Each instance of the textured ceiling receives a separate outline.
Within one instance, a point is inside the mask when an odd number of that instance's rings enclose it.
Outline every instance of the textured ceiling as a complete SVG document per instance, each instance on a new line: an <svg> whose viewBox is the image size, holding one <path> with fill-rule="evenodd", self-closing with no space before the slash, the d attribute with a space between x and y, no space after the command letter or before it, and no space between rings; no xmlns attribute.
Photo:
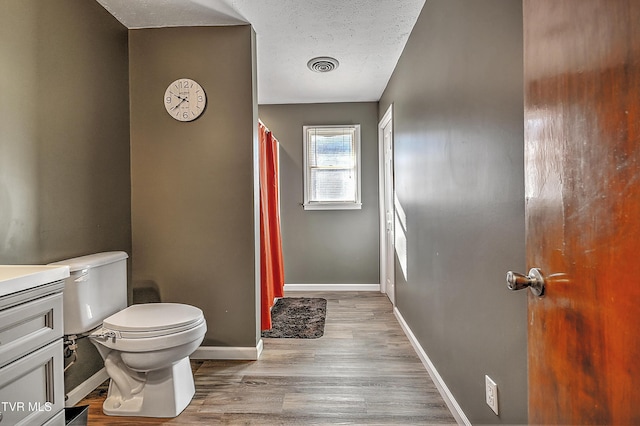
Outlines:
<svg viewBox="0 0 640 426"><path fill-rule="evenodd" d="M258 98L260 104L310 103L372 101L379 100L425 1L421 0L96 0L128 28L139 28L251 24L257 33L258 77ZM332 56L341 63L336 71L324 74L312 72L307 67L307 62L315 56Z"/></svg>

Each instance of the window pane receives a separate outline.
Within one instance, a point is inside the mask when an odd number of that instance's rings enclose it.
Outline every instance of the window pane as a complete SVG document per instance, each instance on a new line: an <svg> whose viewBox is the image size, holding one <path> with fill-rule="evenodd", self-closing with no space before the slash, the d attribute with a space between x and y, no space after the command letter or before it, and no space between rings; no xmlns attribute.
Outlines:
<svg viewBox="0 0 640 426"><path fill-rule="evenodd" d="M355 179L351 170L339 169L311 169L311 188L310 201L355 201Z"/></svg>
<svg viewBox="0 0 640 426"><path fill-rule="evenodd" d="M353 167L355 158L354 153L354 144L353 129L348 129L339 128L335 129L313 129L310 136L309 155L309 165L320 167Z"/></svg>

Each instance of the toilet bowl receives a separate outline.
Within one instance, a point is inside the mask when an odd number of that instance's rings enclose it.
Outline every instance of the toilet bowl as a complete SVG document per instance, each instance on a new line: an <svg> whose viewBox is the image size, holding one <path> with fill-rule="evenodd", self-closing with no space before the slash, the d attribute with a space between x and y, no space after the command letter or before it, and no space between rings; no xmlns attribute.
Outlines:
<svg viewBox="0 0 640 426"><path fill-rule="evenodd" d="M89 336L104 360L107 373L111 378L108 395L103 405L103 412L108 415L162 417L175 417L188 406L195 391L189 357L198 347L203 339L207 328L202 311L194 306L166 303L157 304L133 305L105 319L101 327Z"/></svg>
<svg viewBox="0 0 640 426"><path fill-rule="evenodd" d="M175 417L188 406L195 392L195 388L189 358L202 342L207 328L203 312L198 308L190 305L174 303L157 303L126 306L126 252L109 252L69 259L55 263L69 265L71 276L65 282L63 297L65 335L87 335L104 360L106 371L110 378L109 390L103 408L104 414L118 416Z"/></svg>

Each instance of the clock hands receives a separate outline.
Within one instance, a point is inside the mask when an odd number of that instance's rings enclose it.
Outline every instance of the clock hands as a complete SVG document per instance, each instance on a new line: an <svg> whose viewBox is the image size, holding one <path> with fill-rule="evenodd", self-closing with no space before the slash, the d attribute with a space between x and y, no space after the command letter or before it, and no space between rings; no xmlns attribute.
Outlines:
<svg viewBox="0 0 640 426"><path fill-rule="evenodd" d="M174 96L175 96L181 100L186 101L188 102L188 98L186 97L182 97L179 95L177 95L170 91L169 93L170 93Z"/></svg>
<svg viewBox="0 0 640 426"><path fill-rule="evenodd" d="M180 98L180 102L170 109L172 111L177 108L184 102L189 102L188 98L186 97L182 97L173 93L174 92L169 92L174 96L176 96L179 100Z"/></svg>
<svg viewBox="0 0 640 426"><path fill-rule="evenodd" d="M188 100L184 99L182 99L179 103L172 107L171 110L172 111L180 106L183 102L187 101L188 103Z"/></svg>

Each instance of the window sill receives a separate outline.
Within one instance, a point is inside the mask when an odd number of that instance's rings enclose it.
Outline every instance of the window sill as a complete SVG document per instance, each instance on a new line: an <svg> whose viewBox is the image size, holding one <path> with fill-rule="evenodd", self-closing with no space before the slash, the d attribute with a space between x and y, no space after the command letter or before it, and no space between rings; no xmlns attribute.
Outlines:
<svg viewBox="0 0 640 426"><path fill-rule="evenodd" d="M304 210L360 210L362 207L362 203L344 202L324 202L320 203L309 203L303 204Z"/></svg>

